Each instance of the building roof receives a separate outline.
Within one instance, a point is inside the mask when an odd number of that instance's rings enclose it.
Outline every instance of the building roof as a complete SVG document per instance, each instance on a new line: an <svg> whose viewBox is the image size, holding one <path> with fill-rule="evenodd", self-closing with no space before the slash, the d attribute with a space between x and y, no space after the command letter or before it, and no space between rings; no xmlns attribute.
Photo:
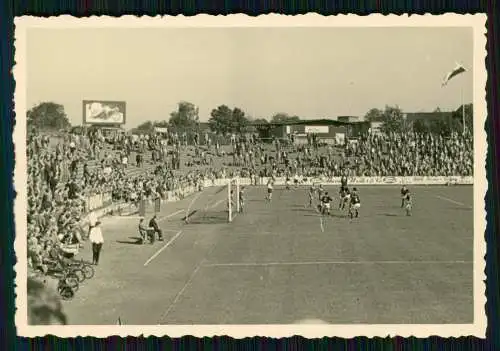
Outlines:
<svg viewBox="0 0 500 351"><path fill-rule="evenodd" d="M414 113L406 113L406 120L410 122L421 120L442 119L446 119L451 117L453 113L451 112L418 112Z"/></svg>

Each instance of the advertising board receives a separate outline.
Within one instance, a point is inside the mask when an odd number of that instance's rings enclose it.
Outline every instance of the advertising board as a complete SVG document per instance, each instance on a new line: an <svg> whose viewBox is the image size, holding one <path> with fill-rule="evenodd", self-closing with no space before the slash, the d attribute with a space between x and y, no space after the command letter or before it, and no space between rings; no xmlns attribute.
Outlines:
<svg viewBox="0 0 500 351"><path fill-rule="evenodd" d="M305 126L305 133L308 134L314 133L315 134L328 134L329 132L329 127L327 126Z"/></svg>
<svg viewBox="0 0 500 351"><path fill-rule="evenodd" d="M83 124L102 125L110 125L125 124L126 118L126 101L115 101L93 100L83 100Z"/></svg>

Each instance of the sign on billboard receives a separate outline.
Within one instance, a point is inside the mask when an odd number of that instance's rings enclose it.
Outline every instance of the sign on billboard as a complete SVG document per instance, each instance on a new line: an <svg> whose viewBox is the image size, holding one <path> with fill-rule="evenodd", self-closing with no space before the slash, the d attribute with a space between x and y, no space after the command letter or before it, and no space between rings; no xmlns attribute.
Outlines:
<svg viewBox="0 0 500 351"><path fill-rule="evenodd" d="M126 103L123 101L113 101L91 100L85 100L83 103L83 124L99 124L103 125L116 124L125 124L126 116Z"/></svg>
<svg viewBox="0 0 500 351"><path fill-rule="evenodd" d="M329 132L329 127L327 126L305 126L305 133L310 134L308 133L321 134L328 134Z"/></svg>
<svg viewBox="0 0 500 351"><path fill-rule="evenodd" d="M161 133L168 134L168 128L160 127L155 127L154 129L156 133Z"/></svg>

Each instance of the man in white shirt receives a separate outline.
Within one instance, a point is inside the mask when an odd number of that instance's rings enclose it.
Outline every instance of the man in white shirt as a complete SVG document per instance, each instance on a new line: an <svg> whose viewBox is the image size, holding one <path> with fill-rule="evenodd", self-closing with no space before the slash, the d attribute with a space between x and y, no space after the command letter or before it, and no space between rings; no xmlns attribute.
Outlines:
<svg viewBox="0 0 500 351"><path fill-rule="evenodd" d="M90 242L92 243L93 259L93 263L94 265L98 265L99 261L100 253L104 241L100 224L102 223L98 220L90 230L89 237Z"/></svg>

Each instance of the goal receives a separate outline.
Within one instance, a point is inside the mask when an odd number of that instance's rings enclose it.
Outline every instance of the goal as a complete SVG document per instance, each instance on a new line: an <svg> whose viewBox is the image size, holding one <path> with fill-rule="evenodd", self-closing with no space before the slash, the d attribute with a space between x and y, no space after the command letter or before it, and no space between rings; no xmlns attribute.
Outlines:
<svg viewBox="0 0 500 351"><path fill-rule="evenodd" d="M228 222L232 222L232 221L236 215L240 210L240 185L239 178L231 178L227 185L227 196L228 218Z"/></svg>

